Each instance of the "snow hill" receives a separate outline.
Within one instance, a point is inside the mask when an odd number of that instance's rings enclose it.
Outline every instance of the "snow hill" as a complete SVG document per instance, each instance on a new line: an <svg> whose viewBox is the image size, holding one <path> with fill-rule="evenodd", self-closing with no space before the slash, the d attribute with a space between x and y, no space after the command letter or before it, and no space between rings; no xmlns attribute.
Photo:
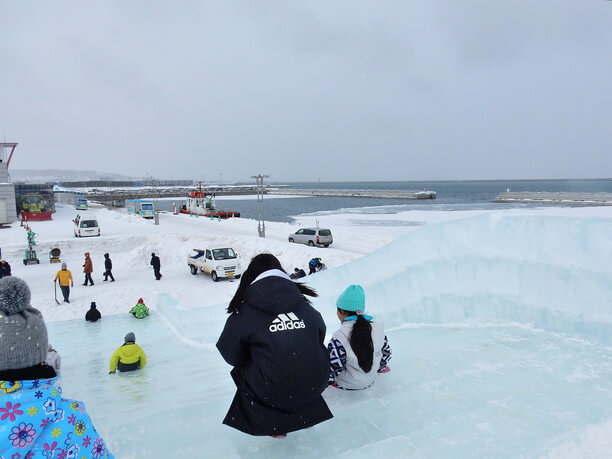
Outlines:
<svg viewBox="0 0 612 459"><path fill-rule="evenodd" d="M67 395L85 401L97 427L117 457L357 457L388 456L421 457L585 457L605 457L612 446L612 271L612 208L450 212L411 211L387 216L370 212L317 216L322 226L333 228L335 243L328 250L286 243L287 234L298 226L282 223L267 223L267 239L257 238L257 222L243 219L219 221L163 214L159 225L117 211L89 210L100 220L103 236L79 240L71 237L73 209L60 206L53 222L32 223L39 236L40 266L18 265L26 234L16 225L1 231L3 255L33 290L33 304L44 312L51 339L64 358L61 385ZM206 276L189 274L185 258L192 248L209 244L232 245L244 261L265 250L278 256L288 271L319 255L331 269L303 279L321 293L314 303L324 316L330 334L338 325L334 308L336 296L350 283L361 283L367 292L367 311L386 323L393 352L392 372L381 376L371 389L353 394L330 388L323 394L336 418L282 440L250 437L220 425L234 392L228 368L213 347L226 317L224 310L238 282L213 282ZM141 373L107 376L108 359L127 331L134 331L151 362ZM50 248L57 246L76 277L72 304L57 307L53 299L53 275L58 268L43 258ZM93 253L95 287L81 287L80 267L85 250ZM154 309L150 317L140 322L126 313L140 295ZM117 283L101 282L102 255L108 251L113 259ZM100 324L86 324L82 318L90 301L96 301L104 316ZM161 256L163 280L155 281L149 263L151 251ZM312 224L313 217L298 217L298 223Z"/></svg>
<svg viewBox="0 0 612 459"><path fill-rule="evenodd" d="M63 170L57 169L40 170L26 169L18 169L10 168L10 176L12 182L20 182L24 181L28 183L64 182L77 181L116 180L117 181L132 180L132 178L124 175L112 173L93 171Z"/></svg>

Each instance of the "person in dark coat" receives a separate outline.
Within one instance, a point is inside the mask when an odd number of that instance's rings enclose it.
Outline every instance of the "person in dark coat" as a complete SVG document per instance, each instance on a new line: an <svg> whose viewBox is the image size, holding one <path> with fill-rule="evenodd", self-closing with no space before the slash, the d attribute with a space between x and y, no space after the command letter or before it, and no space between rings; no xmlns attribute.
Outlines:
<svg viewBox="0 0 612 459"><path fill-rule="evenodd" d="M97 309L96 304L95 302L91 302L90 309L86 312L85 319L87 321L95 322L100 319L101 319L101 313Z"/></svg>
<svg viewBox="0 0 612 459"><path fill-rule="evenodd" d="M159 257L154 254L156 253L152 253L151 255L151 259L150 263L154 270L154 274L156 278L156 280L160 280L162 276L160 272L160 261Z"/></svg>
<svg viewBox="0 0 612 459"><path fill-rule="evenodd" d="M112 261L108 253L105 253L104 256L105 260L104 261L105 268L104 277L104 281L108 281L108 277L110 277L112 283L115 280L112 274Z"/></svg>
<svg viewBox="0 0 612 459"><path fill-rule="evenodd" d="M9 263L5 260L0 260L0 278L11 276L11 268Z"/></svg>
<svg viewBox="0 0 612 459"><path fill-rule="evenodd" d="M223 423L251 435L283 437L290 432L310 427L333 417L321 394L326 388L330 366L324 342L326 326L319 312L314 309L304 295L317 296L316 292L303 284L293 282L282 268L278 259L270 254L260 254L253 258L247 269L243 274L237 291L228 307L229 316L216 346L225 360L233 367L231 375L238 389Z"/></svg>
<svg viewBox="0 0 612 459"><path fill-rule="evenodd" d="M305 271L303 269L299 268L295 267L297 268L294 268L294 273L293 273L290 275L291 279L297 279L305 277L306 275Z"/></svg>

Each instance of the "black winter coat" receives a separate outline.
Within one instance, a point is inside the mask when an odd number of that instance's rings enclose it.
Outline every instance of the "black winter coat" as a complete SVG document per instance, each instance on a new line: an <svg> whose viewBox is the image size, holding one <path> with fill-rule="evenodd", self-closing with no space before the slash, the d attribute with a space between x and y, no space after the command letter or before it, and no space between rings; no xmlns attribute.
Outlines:
<svg viewBox="0 0 612 459"><path fill-rule="evenodd" d="M217 347L225 360L234 367L231 374L237 387L237 391L223 423L251 435L273 435L282 434L306 428L333 417L321 395L327 386L329 374L329 361L324 342L326 327L320 314L306 300L292 281L279 277L267 277L256 282L248 288L245 301L239 311L231 314L217 343Z"/></svg>
<svg viewBox="0 0 612 459"><path fill-rule="evenodd" d="M155 256L151 258L151 260L150 265L153 266L154 269L159 269L160 267L160 258L157 256Z"/></svg>
<svg viewBox="0 0 612 459"><path fill-rule="evenodd" d="M98 309L90 308L86 313L85 320L88 321L94 322L100 319L101 318L101 314Z"/></svg>
<svg viewBox="0 0 612 459"><path fill-rule="evenodd" d="M106 257L104 262L105 264L105 269L107 270L111 270L112 268L112 262L110 258L111 257Z"/></svg>
<svg viewBox="0 0 612 459"><path fill-rule="evenodd" d="M11 276L11 268L9 263L7 262L3 263L5 264L0 264L0 278Z"/></svg>

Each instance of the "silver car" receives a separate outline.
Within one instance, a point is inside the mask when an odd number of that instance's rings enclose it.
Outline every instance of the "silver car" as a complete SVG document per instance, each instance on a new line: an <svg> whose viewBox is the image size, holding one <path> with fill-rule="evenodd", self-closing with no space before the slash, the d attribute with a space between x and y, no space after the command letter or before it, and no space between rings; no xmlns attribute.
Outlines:
<svg viewBox="0 0 612 459"><path fill-rule="evenodd" d="M319 228L302 228L297 231L289 235L288 238L289 242L292 242L306 244L310 246L322 246L327 247L334 242L331 231L329 229Z"/></svg>

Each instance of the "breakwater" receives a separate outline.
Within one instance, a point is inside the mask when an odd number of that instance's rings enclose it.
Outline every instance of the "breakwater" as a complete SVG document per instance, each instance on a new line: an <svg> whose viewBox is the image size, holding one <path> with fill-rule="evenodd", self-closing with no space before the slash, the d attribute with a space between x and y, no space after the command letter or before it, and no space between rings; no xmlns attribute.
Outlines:
<svg viewBox="0 0 612 459"><path fill-rule="evenodd" d="M315 196L334 197L348 197L371 198L396 199L414 200L419 199L436 199L436 192L428 190L403 190L391 189L387 190L369 189L284 189L268 189L266 194L275 195Z"/></svg>
<svg viewBox="0 0 612 459"><path fill-rule="evenodd" d="M525 191L521 192L502 192L492 202L507 203L515 203L519 202L530 203L563 204L594 205L612 205L612 193L571 192L532 192Z"/></svg>

